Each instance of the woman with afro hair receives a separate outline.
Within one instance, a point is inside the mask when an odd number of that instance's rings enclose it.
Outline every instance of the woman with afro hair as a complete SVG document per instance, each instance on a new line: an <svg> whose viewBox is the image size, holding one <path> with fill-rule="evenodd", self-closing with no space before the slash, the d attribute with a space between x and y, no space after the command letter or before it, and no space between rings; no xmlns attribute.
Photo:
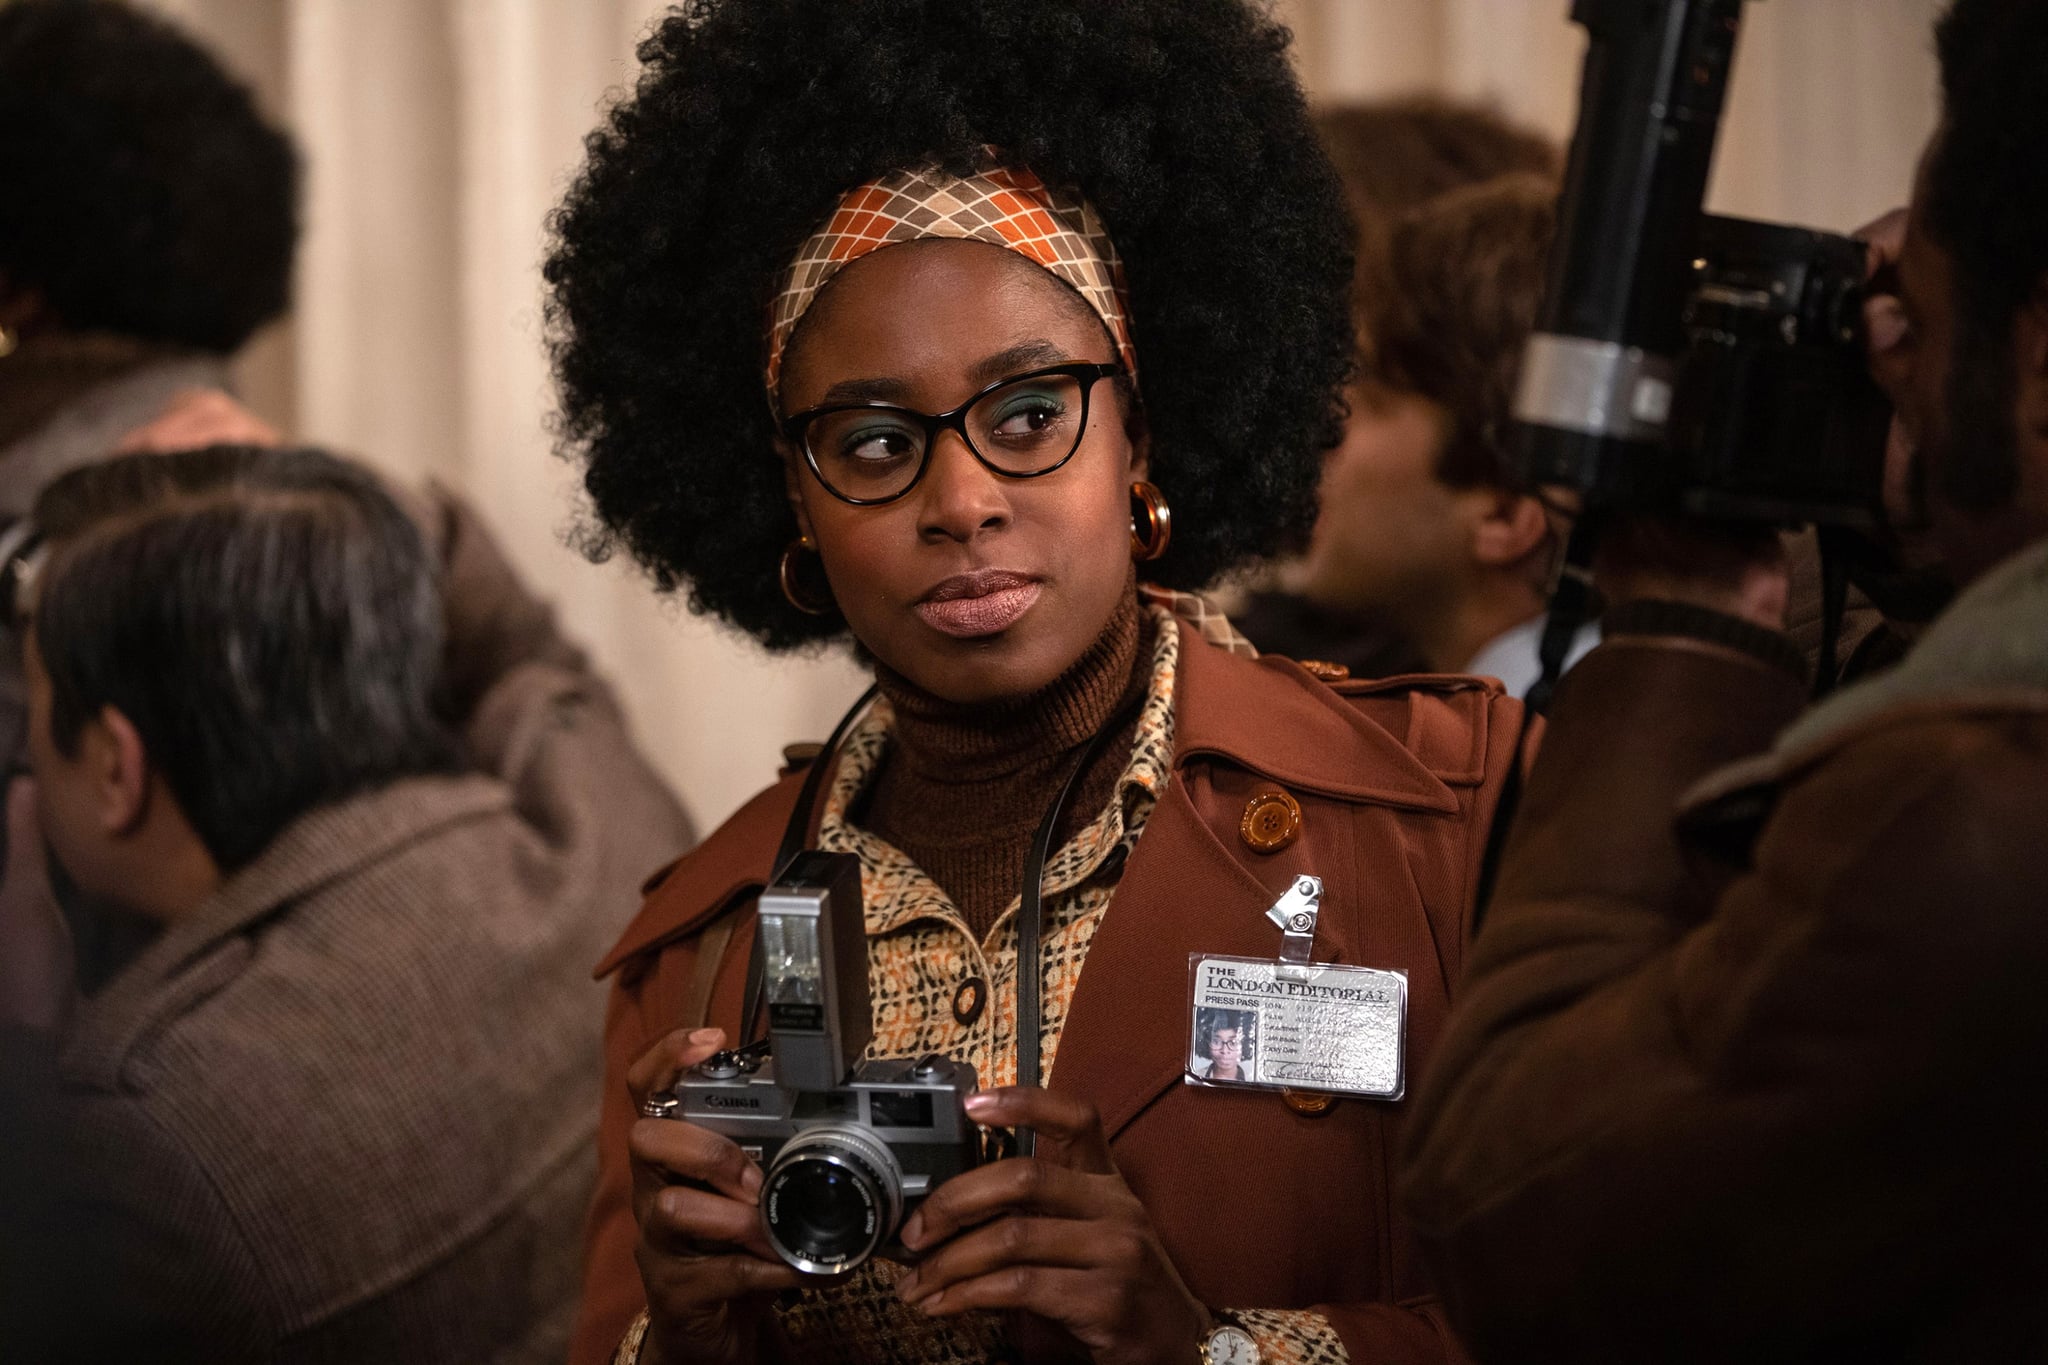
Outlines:
<svg viewBox="0 0 2048 1365"><path fill-rule="evenodd" d="M642 46L639 85L589 141L589 161L554 222L550 316L568 443L583 463L598 550L624 547L657 581L776 650L845 639L871 661L881 696L809 770L771 787L651 886L642 912L613 951L600 1154L575 1361L1224 1361L1444 1360L1455 1356L1387 1187L1404 1107L1394 1098L1189 1083L1191 954L1276 959L1283 940L1265 912L1304 875L1323 879L1316 958L1408 974L1407 1075L1427 1064L1458 971L1486 829L1515 747L1516 705L1476 679L1342 680L1337 669L1255 658L1193 590L1304 531L1351 353L1349 225L1286 58L1287 32L1242 0L699 0L666 16ZM670 1115L681 1074L756 1035L754 904L791 836L859 862L875 1058L953 1057L980 1078L967 1113L985 1129L1035 1132L1035 1154L996 1159L943 1182L904 1219L898 1246L835 1278L798 1272L769 1238L760 1165L728 1136ZM1231 1199L1205 1197L1227 1169Z"/></svg>

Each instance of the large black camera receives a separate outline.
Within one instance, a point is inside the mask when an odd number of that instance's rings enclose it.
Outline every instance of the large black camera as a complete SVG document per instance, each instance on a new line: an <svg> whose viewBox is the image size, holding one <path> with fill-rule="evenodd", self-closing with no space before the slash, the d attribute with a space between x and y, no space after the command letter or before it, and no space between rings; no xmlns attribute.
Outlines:
<svg viewBox="0 0 2048 1365"><path fill-rule="evenodd" d="M940 1056L862 1060L872 1034L859 863L852 855L809 851L798 854L759 899L761 987L768 1010L770 1060L757 1047L720 1052L688 1073L648 1112L697 1124L729 1137L763 1166L761 1213L768 1242L787 1263L806 1272L831 1274L852 1270L874 1254L909 1259L895 1236L907 1215L937 1184L980 1163L982 1132L965 1114L964 1101L978 1086L972 1065Z"/></svg>
<svg viewBox="0 0 2048 1365"><path fill-rule="evenodd" d="M1570 154L1543 312L1525 355L1515 403L1520 473L1533 485L1564 485L1581 491L1589 508L1792 524L1874 527L1881 517L1882 464L1890 407L1867 371L1864 346L1864 250L1856 240L1826 233L1707 215L1700 210L1744 0L1576 0L1571 17L1589 31L1579 119Z"/></svg>

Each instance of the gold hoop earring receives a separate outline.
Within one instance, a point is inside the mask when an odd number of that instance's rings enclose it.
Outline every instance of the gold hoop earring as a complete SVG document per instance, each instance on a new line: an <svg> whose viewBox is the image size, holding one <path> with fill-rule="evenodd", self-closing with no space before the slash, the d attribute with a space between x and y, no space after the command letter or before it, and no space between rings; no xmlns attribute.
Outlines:
<svg viewBox="0 0 2048 1365"><path fill-rule="evenodd" d="M1157 485L1140 480L1131 485L1130 491L1133 507L1131 542L1133 558L1138 562L1156 561L1165 554L1171 539L1171 511Z"/></svg>
<svg viewBox="0 0 2048 1365"><path fill-rule="evenodd" d="M796 610L810 616L826 616L832 614L836 606L830 597L828 586L821 600L818 596L806 594L801 578L798 555L806 553L817 559L816 547L807 534L787 546L780 559L778 569L780 589L785 598ZM822 562L820 558L819 569L822 578Z"/></svg>

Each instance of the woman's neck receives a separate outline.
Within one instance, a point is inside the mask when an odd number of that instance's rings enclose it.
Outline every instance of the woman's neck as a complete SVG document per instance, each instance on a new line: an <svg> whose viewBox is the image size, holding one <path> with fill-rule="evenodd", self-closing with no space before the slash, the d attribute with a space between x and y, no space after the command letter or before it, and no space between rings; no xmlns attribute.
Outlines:
<svg viewBox="0 0 2048 1365"><path fill-rule="evenodd" d="M1091 647L1053 684L1025 698L985 704L962 704L936 697L880 665L877 678L895 713L892 742L867 806L865 824L910 857L947 892L978 937L985 934L1018 890L1030 839L1081 750L1106 724L1135 729L1138 705L1149 683L1153 627L1130 593ZM1129 758L1129 743L1106 745L1070 799L1057 834L1063 840L1096 818Z"/></svg>

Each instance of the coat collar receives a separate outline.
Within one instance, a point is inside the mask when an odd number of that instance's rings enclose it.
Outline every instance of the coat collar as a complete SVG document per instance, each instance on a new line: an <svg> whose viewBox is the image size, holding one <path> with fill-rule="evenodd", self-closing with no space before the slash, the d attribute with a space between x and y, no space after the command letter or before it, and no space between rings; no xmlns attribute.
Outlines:
<svg viewBox="0 0 2048 1365"><path fill-rule="evenodd" d="M314 810L285 827L253 862L228 877L206 901L171 926L84 1004L63 1046L61 1062L66 1072L103 1089L116 1085L127 1055L143 1037L222 984L239 960L222 957L219 969L207 960L232 940L341 879L455 823L509 809L509 797L502 785L483 776L412 778Z"/></svg>
<svg viewBox="0 0 2048 1365"><path fill-rule="evenodd" d="M1182 619L1174 720L1176 771L1195 757L1219 757L1291 787L1347 800L1446 813L1459 809L1452 787L1477 783L1484 771L1485 727L1424 702L1409 680L1325 684L1289 660L1273 656L1251 659L1208 644L1194 627ZM766 886L774 851L803 784L797 772L758 794L696 849L650 878L641 910L593 971L600 980L644 952L697 930ZM1437 679L1436 698L1461 696L1482 710L1491 686L1476 679ZM1364 710L1352 699L1376 694L1385 701ZM1399 738L1381 722L1401 724Z"/></svg>
<svg viewBox="0 0 2048 1365"><path fill-rule="evenodd" d="M1191 954L1270 958L1279 938L1260 912L1277 897L1219 843L1202 822L1183 783L1175 783L1153 811L1102 924L1092 940L1070 1006L1050 1087L1094 1098L1107 1138L1112 1139L1162 1091L1181 1079L1188 1024L1184 1005ZM1319 931L1318 959L1345 955L1328 933ZM1200 888L1201 908L1189 906L1189 889Z"/></svg>
<svg viewBox="0 0 2048 1365"><path fill-rule="evenodd" d="M1175 722L1175 769L1195 757L1219 757L1291 787L1341 799L1447 813L1456 812L1459 803L1450 786L1475 784L1483 771L1484 738L1482 726L1475 744L1471 725L1437 727L1431 710L1408 703L1410 679L1396 684L1349 682L1333 686L1319 681L1292 661L1272 655L1250 660L1203 644L1183 623L1181 675ZM1345 698L1376 694L1392 698L1372 716ZM1483 696L1486 684L1445 679L1443 688ZM1399 738L1381 722L1396 718L1406 733Z"/></svg>
<svg viewBox="0 0 2048 1365"><path fill-rule="evenodd" d="M1297 873L1314 871L1352 884L1390 869L1300 865L1295 852L1252 863L1219 840L1197 809L1191 762L1219 758L1293 789L1345 801L1454 816L1462 807L1454 787L1475 785L1484 775L1489 704L1499 689L1475 679L1438 678L1326 684L1284 658L1247 660L1184 638L1176 735L1175 779L1148 822L1108 913L1092 941L1070 1008L1052 1087L1093 1097L1110 1140L1182 1076L1188 1029L1186 1004L1191 954L1272 958L1279 940L1263 914ZM1317 960L1360 964L1343 915L1331 915L1317 928Z"/></svg>
<svg viewBox="0 0 2048 1365"><path fill-rule="evenodd" d="M644 898L641 910L593 972L601 980L641 953L699 929L722 914L729 906L766 888L772 862L803 785L804 775L800 770L759 793L694 850L654 874L643 887Z"/></svg>
<svg viewBox="0 0 2048 1365"><path fill-rule="evenodd" d="M1408 703L1408 686L1352 681L1331 687L1277 655L1253 660L1209 644L1189 622L1177 619L1180 639L1174 722L1176 770L1193 757L1219 757L1295 788L1343 799L1448 813L1459 807L1451 786L1475 784L1483 771L1484 727L1444 723L1438 711ZM802 774L793 774L757 795L696 849L650 878L641 910L593 972L601 980L641 953L700 928L766 885L775 848L802 786ZM1402 721L1401 738L1346 699L1378 692L1396 699L1378 710ZM1487 686L1474 680L1443 680L1442 690L1483 700Z"/></svg>

